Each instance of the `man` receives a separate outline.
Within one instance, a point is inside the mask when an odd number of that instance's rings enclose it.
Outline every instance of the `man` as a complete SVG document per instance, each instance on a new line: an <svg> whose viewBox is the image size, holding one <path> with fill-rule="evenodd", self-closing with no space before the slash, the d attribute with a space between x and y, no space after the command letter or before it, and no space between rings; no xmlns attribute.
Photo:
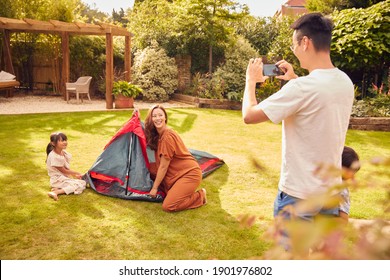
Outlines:
<svg viewBox="0 0 390 280"><path fill-rule="evenodd" d="M269 120L275 123L283 122L282 135L282 162L278 193L274 206L274 216L281 214L281 210L289 205L293 206L300 201L325 192L331 187L342 182L341 176L325 180L313 175L320 163L336 167L341 169L341 156L343 149L354 97L354 87L348 76L333 65L330 56L331 35L333 27L331 20L318 13L311 13L303 16L291 25L294 30L291 48L300 63L301 67L309 71L309 75L302 77L297 77L291 64L283 60L276 63L284 74L275 78L289 81L283 88L257 105L255 94L256 83L265 81L268 77L263 75L263 64L260 58L251 59L247 68L246 81L242 110L243 119L246 124L252 124L264 122ZM324 210L320 204L314 211L300 211L296 209L295 215L303 219L310 220L319 213L323 213L338 216L340 212L338 208ZM286 219L290 218L287 212Z"/></svg>

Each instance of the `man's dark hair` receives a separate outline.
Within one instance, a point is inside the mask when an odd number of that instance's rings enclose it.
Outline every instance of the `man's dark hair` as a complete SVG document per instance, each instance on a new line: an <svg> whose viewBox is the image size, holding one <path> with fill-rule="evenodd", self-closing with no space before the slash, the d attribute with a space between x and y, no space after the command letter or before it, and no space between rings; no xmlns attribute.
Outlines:
<svg viewBox="0 0 390 280"><path fill-rule="evenodd" d="M303 37L306 36L312 40L314 47L317 51L329 51L331 43L332 31L334 26L332 20L324 16L320 13L310 13L305 15L304 15L295 21L290 27L296 31L297 40L299 44Z"/></svg>

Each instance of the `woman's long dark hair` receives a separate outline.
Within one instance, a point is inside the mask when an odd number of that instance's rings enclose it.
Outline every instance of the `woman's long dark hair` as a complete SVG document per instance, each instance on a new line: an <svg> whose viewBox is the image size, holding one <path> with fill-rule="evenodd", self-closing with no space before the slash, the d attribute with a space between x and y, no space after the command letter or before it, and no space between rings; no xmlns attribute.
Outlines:
<svg viewBox="0 0 390 280"><path fill-rule="evenodd" d="M46 151L47 155L54 149L55 143L56 145L58 141L62 139L63 140L67 140L67 136L64 133L60 132L55 132L50 135L50 141L48 145L47 146Z"/></svg>
<svg viewBox="0 0 390 280"><path fill-rule="evenodd" d="M162 110L164 113L166 118L165 123L167 123L168 119L168 117L165 108L161 105L157 104L150 109L145 120L145 133L147 144L152 150L157 150L158 145L159 135L154 125L152 118L153 111L158 108Z"/></svg>

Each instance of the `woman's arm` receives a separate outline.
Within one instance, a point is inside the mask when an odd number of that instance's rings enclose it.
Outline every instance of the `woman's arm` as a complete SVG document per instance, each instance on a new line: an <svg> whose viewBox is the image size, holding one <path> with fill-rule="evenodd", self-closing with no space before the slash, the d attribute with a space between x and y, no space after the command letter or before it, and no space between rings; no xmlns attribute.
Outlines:
<svg viewBox="0 0 390 280"><path fill-rule="evenodd" d="M160 160L160 163L153 186L149 194L150 196L155 197L157 193L159 187L165 176L167 171L170 164L170 159L168 159L163 156L162 156Z"/></svg>

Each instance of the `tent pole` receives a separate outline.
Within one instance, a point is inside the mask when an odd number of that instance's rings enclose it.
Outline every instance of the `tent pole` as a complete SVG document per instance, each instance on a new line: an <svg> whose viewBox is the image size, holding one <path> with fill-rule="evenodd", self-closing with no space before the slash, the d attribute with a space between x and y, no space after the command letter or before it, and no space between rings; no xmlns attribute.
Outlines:
<svg viewBox="0 0 390 280"><path fill-rule="evenodd" d="M130 140L128 156L128 161L127 159L128 167L126 177L125 190L125 194L127 197L128 192L128 188L130 176L131 160L132 149L133 143L133 138L134 134L132 132L130 135Z"/></svg>

